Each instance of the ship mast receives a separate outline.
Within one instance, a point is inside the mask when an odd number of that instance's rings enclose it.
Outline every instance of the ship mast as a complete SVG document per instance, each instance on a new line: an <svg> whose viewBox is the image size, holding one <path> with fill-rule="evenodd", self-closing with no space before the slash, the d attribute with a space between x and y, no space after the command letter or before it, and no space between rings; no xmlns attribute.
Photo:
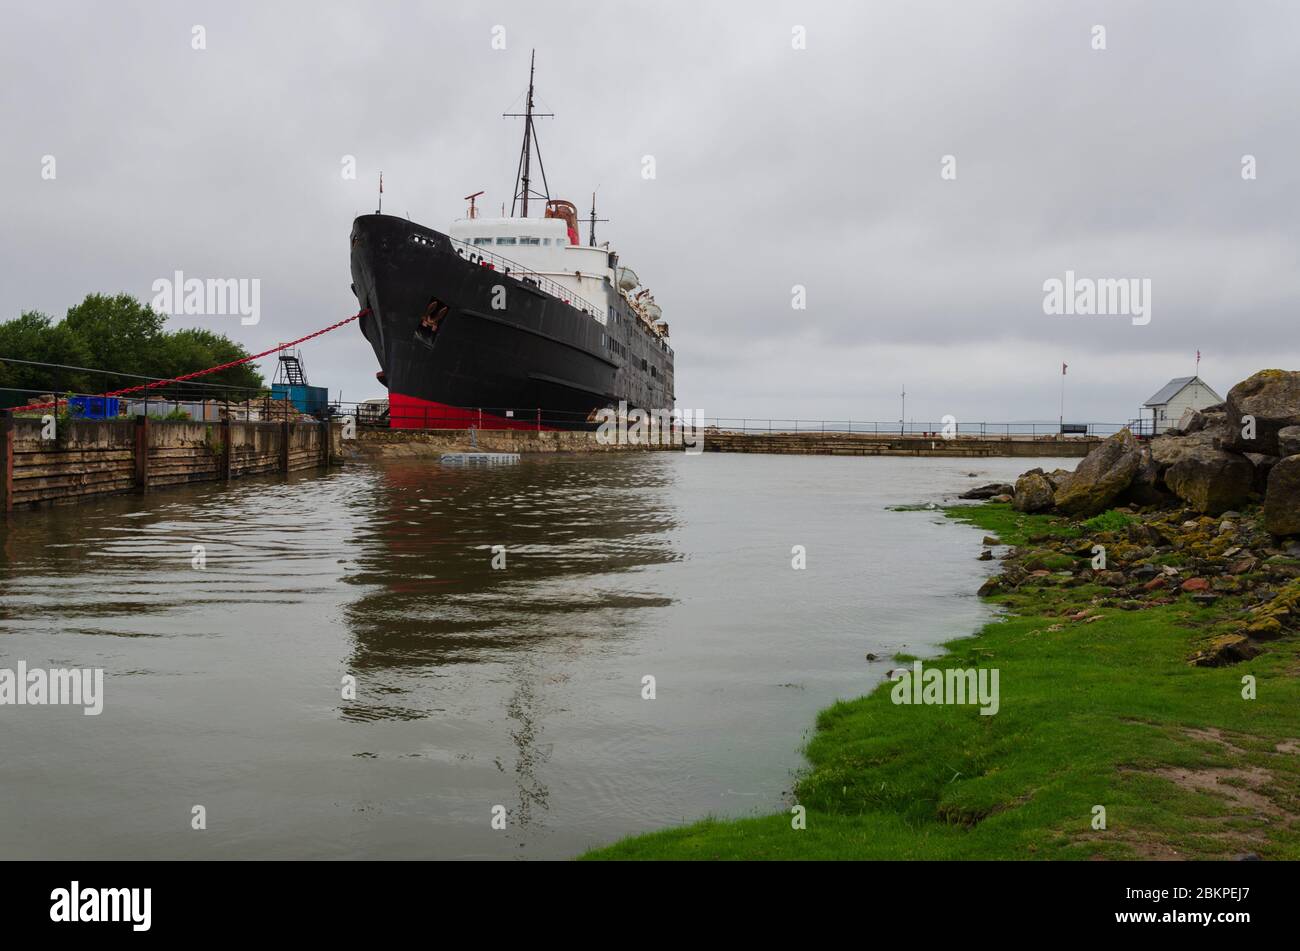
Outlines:
<svg viewBox="0 0 1300 951"><path fill-rule="evenodd" d="M608 219L599 219L596 217L595 192L592 192L592 204L589 222L589 247L596 247L595 229L596 222L608 222Z"/></svg>
<svg viewBox="0 0 1300 951"><path fill-rule="evenodd" d="M534 85L535 49L530 56L530 77L526 100L526 111L522 114L503 114L504 117L521 117L525 119L524 135L518 168L514 196L511 207L511 217L514 217L516 202L520 203L522 217L527 217L529 198L532 194L550 201L549 189L533 122L534 118L553 117L551 113L534 113ZM535 192L531 188L530 165L532 153L535 149L537 164L542 176L543 188L542 192Z"/></svg>

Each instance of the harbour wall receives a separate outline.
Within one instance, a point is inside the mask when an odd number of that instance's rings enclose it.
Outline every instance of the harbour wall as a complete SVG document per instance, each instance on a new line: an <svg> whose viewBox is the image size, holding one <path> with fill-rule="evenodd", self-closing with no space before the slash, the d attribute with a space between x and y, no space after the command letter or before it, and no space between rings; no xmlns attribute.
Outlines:
<svg viewBox="0 0 1300 951"><path fill-rule="evenodd" d="M705 429L701 434L704 451L794 454L963 457L1033 457L1044 458L1083 457L1102 440L1098 437L962 436L947 440L937 436L805 432L797 433L745 433ZM683 446L610 445L599 442L594 431L475 430L473 445L467 429L445 430L362 430L350 450L362 457L418 457L469 451L526 453L551 452L683 451Z"/></svg>
<svg viewBox="0 0 1300 951"><path fill-rule="evenodd" d="M313 422L201 422L157 420L141 416L130 420L58 420L52 429L40 419L4 415L0 417L0 511L72 502L91 496L120 493L145 493L174 485L233 479L249 475L290 472L342 462L342 424Z"/></svg>
<svg viewBox="0 0 1300 951"><path fill-rule="evenodd" d="M798 432L794 433L749 433L720 431L705 433L704 451L763 453L843 455L965 457L1016 457L1043 458L1084 457L1103 440L1098 436L1026 436L962 435L947 439L938 435Z"/></svg>

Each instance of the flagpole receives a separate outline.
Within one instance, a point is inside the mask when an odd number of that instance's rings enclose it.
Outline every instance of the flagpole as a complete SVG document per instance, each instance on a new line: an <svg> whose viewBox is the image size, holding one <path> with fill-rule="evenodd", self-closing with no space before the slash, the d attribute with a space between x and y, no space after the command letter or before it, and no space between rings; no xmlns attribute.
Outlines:
<svg viewBox="0 0 1300 951"><path fill-rule="evenodd" d="M1065 384L1066 370L1068 365L1063 361L1062 366L1062 380L1061 387L1060 410L1060 419L1059 417L1060 430L1063 434L1063 415L1065 388Z"/></svg>
<svg viewBox="0 0 1300 951"><path fill-rule="evenodd" d="M379 175L378 206L376 214L382 214L382 196L383 192L382 179L382 169Z"/></svg>

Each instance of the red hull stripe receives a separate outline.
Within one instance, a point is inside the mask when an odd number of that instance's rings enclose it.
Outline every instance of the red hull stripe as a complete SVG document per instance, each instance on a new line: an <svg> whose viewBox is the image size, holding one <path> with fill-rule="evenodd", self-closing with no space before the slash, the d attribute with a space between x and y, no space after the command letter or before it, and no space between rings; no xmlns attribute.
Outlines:
<svg viewBox="0 0 1300 951"><path fill-rule="evenodd" d="M509 417L471 408L457 407L442 403L396 393L389 391L389 411L390 429L466 429L473 427L484 429L538 430L536 411L532 411L532 418ZM541 430L552 431L558 429L542 421Z"/></svg>

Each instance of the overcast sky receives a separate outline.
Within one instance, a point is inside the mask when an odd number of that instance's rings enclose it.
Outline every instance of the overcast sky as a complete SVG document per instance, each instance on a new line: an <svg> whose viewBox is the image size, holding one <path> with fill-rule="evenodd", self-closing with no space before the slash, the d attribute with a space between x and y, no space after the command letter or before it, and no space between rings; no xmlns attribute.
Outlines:
<svg viewBox="0 0 1300 951"><path fill-rule="evenodd" d="M34 308L59 317L87 293L127 291L149 301L154 280L172 275L261 279L261 324L244 327L237 318L173 320L220 329L256 352L354 313L347 243L352 217L374 210L377 175L384 170L384 209L443 231L475 190L492 214L508 201L518 156L519 121L500 117L521 105L531 47L538 58L539 136L552 193L585 209L598 186L602 231L655 293L673 330L678 405L713 415L896 420L904 384L910 418L1006 421L1057 417L1062 360L1068 363L1066 416L1089 421L1122 422L1171 377L1192 374L1199 348L1203 378L1221 392L1259 367L1300 368L1300 132L1300 5L1292 3L1101 2L567 3L110 3L48 1L6 4L0 52L0 319ZM1151 279L1151 321L1043 314L1044 282L1071 269L1081 277ZM371 349L354 325L312 342L303 353L311 381L350 401L382 394ZM807 287L807 309L791 308L793 285ZM940 178L943 156L956 157L956 180ZM1257 179L1242 179L1245 154L1256 159ZM356 156L356 180L341 175L344 156ZM204 27L207 49L192 49L193 26ZM55 156L56 178L41 177L45 155ZM1104 25L1106 50L1094 50L1094 25ZM492 48L495 27L505 27L506 50ZM644 155L654 156L656 178L642 177ZM793 49L794 27L806 30L806 49Z"/></svg>

